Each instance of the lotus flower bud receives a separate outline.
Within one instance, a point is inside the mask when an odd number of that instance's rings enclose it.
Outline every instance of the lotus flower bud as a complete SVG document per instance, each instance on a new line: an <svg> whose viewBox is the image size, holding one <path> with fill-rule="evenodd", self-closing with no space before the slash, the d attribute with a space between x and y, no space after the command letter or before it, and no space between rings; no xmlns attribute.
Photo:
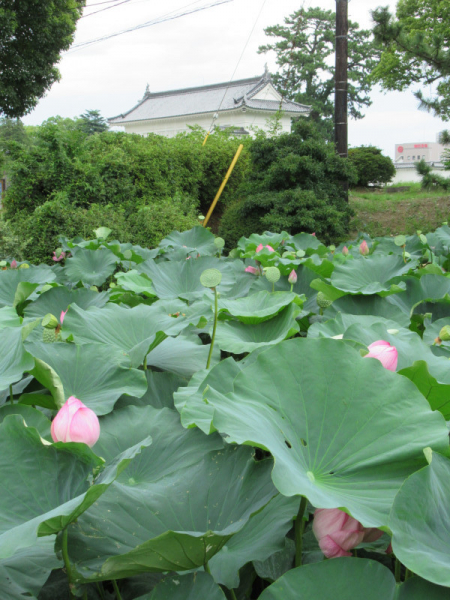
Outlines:
<svg viewBox="0 0 450 600"><path fill-rule="evenodd" d="M297 275L295 270L293 269L290 273L288 277L288 282L291 284L295 284L297 281Z"/></svg>
<svg viewBox="0 0 450 600"><path fill-rule="evenodd" d="M347 247L348 246L344 246L342 249L342 253L345 257L346 256L349 254L349 251Z"/></svg>
<svg viewBox="0 0 450 600"><path fill-rule="evenodd" d="M100 435L100 426L99 421L95 413L87 407L78 399L71 395L59 411L52 422L51 429L51 435L54 442L77 442L84 443L91 447L95 445Z"/></svg>
<svg viewBox="0 0 450 600"><path fill-rule="evenodd" d="M256 253L261 252L259 251L263 250L263 245L261 244L260 243L256 249ZM266 245L265 248L267 248L269 251L274 252L275 250L270 245Z"/></svg>
<svg viewBox="0 0 450 600"><path fill-rule="evenodd" d="M364 239L363 241L359 246L359 250L361 254L361 255L366 256L369 254L369 248L367 243Z"/></svg>
<svg viewBox="0 0 450 600"><path fill-rule="evenodd" d="M274 248L273 248L269 245L264 246L270 251L273 252L275 251Z"/></svg>
<svg viewBox="0 0 450 600"><path fill-rule="evenodd" d="M311 235L315 237L316 237L316 233L314 231Z"/></svg>
<svg viewBox="0 0 450 600"><path fill-rule="evenodd" d="M397 349L389 344L389 342L383 340L379 340L374 342L368 346L369 352L364 358L370 357L375 358L381 362L384 368L389 369L387 370L395 371L397 367L398 355Z"/></svg>
<svg viewBox="0 0 450 600"><path fill-rule="evenodd" d="M258 268L251 266L249 266L245 268L245 272L247 272L251 273L255 275L259 275L260 272Z"/></svg>
<svg viewBox="0 0 450 600"><path fill-rule="evenodd" d="M68 310L67 308L66 311L61 311L60 320L61 325L62 325L66 314Z"/></svg>
<svg viewBox="0 0 450 600"><path fill-rule="evenodd" d="M450 327L449 325L445 325L447 326L442 327L439 333L439 338L443 341L449 341L450 339Z"/></svg>
<svg viewBox="0 0 450 600"><path fill-rule="evenodd" d="M10 264L10 268L12 269L16 269L18 265L17 266L17 261L14 259L13 259Z"/></svg>
<svg viewBox="0 0 450 600"><path fill-rule="evenodd" d="M364 540L365 531L362 525L358 521L342 511L338 509L317 509L314 514L313 528L313 532L319 543L320 548L327 558L333 558L345 556L351 556L350 550L359 545Z"/></svg>
<svg viewBox="0 0 450 600"><path fill-rule="evenodd" d="M53 254L52 260L56 262L60 262L61 261L65 258L66 254L61 248L59 248L54 251Z"/></svg>
<svg viewBox="0 0 450 600"><path fill-rule="evenodd" d="M256 249L256 253L260 252L263 249L263 245L261 244L259 244Z"/></svg>

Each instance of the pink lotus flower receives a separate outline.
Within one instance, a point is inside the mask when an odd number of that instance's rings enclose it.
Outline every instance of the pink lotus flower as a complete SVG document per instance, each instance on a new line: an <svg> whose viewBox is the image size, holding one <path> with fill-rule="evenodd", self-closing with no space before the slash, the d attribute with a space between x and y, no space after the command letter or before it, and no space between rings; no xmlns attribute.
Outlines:
<svg viewBox="0 0 450 600"><path fill-rule="evenodd" d="M349 251L347 247L345 245L342 249L342 253L345 257L346 256L349 254Z"/></svg>
<svg viewBox="0 0 450 600"><path fill-rule="evenodd" d="M316 237L316 233L314 231L311 235L315 237Z"/></svg>
<svg viewBox="0 0 450 600"><path fill-rule="evenodd" d="M256 249L256 253L260 252L263 248L263 245L261 244L260 243ZM266 245L265 248L266 248L270 251L274 252L275 251L270 245Z"/></svg>
<svg viewBox="0 0 450 600"><path fill-rule="evenodd" d="M319 547L327 558L333 558L345 556L351 556L350 550L356 547L363 541L364 535L364 529L360 522L338 509L317 509L314 514L313 529L314 534L319 543Z"/></svg>
<svg viewBox="0 0 450 600"><path fill-rule="evenodd" d="M53 252L53 255L52 260L56 262L60 262L61 261L65 258L66 254L65 252L61 250L58 256L56 253L56 251Z"/></svg>
<svg viewBox="0 0 450 600"><path fill-rule="evenodd" d="M389 369L387 370L395 371L397 367L398 357L398 352L395 346L391 346L389 342L383 340L379 340L374 342L368 346L369 352L364 358L370 357L375 358L381 362L384 368Z"/></svg>
<svg viewBox="0 0 450 600"><path fill-rule="evenodd" d="M66 311L61 311L60 320L61 325L63 324L64 318L68 310L67 308Z"/></svg>
<svg viewBox="0 0 450 600"><path fill-rule="evenodd" d="M252 266L249 266L245 268L245 272L247 272L251 273L255 275L259 275L260 274L260 270L259 269Z"/></svg>
<svg viewBox="0 0 450 600"><path fill-rule="evenodd" d="M79 442L84 443L91 447L95 445L100 435L100 426L99 421L95 413L87 407L78 399L71 395L59 411L52 422L51 429L51 435L54 442Z"/></svg>
<svg viewBox="0 0 450 600"><path fill-rule="evenodd" d="M14 259L13 259L10 264L10 268L12 269L16 269L18 266L17 261Z"/></svg>
<svg viewBox="0 0 450 600"><path fill-rule="evenodd" d="M367 243L364 239L363 241L359 246L359 250L361 254L361 255L365 256L369 254L369 248Z"/></svg>
<svg viewBox="0 0 450 600"><path fill-rule="evenodd" d="M295 270L293 269L290 273L288 277L288 282L292 285L296 283L297 281L297 275Z"/></svg>

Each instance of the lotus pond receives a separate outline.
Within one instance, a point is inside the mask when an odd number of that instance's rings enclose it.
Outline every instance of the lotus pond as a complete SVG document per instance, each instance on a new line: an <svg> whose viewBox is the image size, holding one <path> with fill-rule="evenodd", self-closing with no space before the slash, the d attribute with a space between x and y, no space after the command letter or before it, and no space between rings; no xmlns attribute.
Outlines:
<svg viewBox="0 0 450 600"><path fill-rule="evenodd" d="M0 495L0 599L89 600L442 600L450 598L450 275L450 228L445 224L433 233L371 239L367 235L337 247L326 247L312 234L262 234L240 239L238 247L225 256L222 240L202 227L170 235L152 250L110 240L108 228L97 229L93 240L62 239L51 266L20 263L7 256L0 264L0 453L2 491Z"/></svg>

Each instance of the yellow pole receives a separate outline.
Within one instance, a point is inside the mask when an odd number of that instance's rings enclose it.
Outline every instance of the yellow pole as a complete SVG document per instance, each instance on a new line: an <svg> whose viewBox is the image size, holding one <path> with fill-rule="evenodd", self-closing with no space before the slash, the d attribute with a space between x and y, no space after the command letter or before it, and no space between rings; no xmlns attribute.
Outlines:
<svg viewBox="0 0 450 600"><path fill-rule="evenodd" d="M204 146L205 145L208 138L210 134L210 132L209 130L205 137L203 141L202 146Z"/></svg>
<svg viewBox="0 0 450 600"><path fill-rule="evenodd" d="M243 148L243 144L240 144L230 166L222 183L213 201L203 222L203 226L206 227L207 224L215 207L232 172L241 152Z"/></svg>

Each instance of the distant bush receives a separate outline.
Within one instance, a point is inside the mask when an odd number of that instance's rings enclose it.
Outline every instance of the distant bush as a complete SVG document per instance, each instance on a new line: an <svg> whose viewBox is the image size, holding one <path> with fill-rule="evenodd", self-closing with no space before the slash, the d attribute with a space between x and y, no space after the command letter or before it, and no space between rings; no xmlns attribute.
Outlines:
<svg viewBox="0 0 450 600"><path fill-rule="evenodd" d="M372 146L362 146L357 148L353 148L348 151L348 157L350 162L355 168L358 174L358 178L354 185L363 187L367 187L370 184L385 183L389 183L395 174L395 167L391 158L382 155L381 150Z"/></svg>
<svg viewBox="0 0 450 600"><path fill-rule="evenodd" d="M313 124L299 121L295 126L294 133L268 138L260 136L250 147L251 167L249 175L239 189L240 201L230 204L224 213L218 233L225 238L228 247L233 247L242 235L249 236L252 232L261 233L268 228L275 233L284 230L292 234L302 231L315 233L327 242L336 241L346 234L352 214L341 182L356 180L355 170L349 162L336 155L334 146L324 141Z"/></svg>
<svg viewBox="0 0 450 600"><path fill-rule="evenodd" d="M198 129L171 139L155 135L144 137L134 134L106 132L89 135L73 120L56 117L29 131L26 138L10 145L7 166L11 184L5 195L3 217L8 223L8 239L15 239L19 236L26 240L27 254L30 260L48 260L60 235L90 237L93 228L106 225L121 239L148 246L155 245L172 230L190 228L197 223L198 212L206 213L225 175L240 142L226 134L219 132L209 136L207 144L203 147L204 132ZM249 165L248 145L252 142L244 139L245 148L228 182L215 213L220 214L227 202L234 198L238 186L242 184Z"/></svg>

